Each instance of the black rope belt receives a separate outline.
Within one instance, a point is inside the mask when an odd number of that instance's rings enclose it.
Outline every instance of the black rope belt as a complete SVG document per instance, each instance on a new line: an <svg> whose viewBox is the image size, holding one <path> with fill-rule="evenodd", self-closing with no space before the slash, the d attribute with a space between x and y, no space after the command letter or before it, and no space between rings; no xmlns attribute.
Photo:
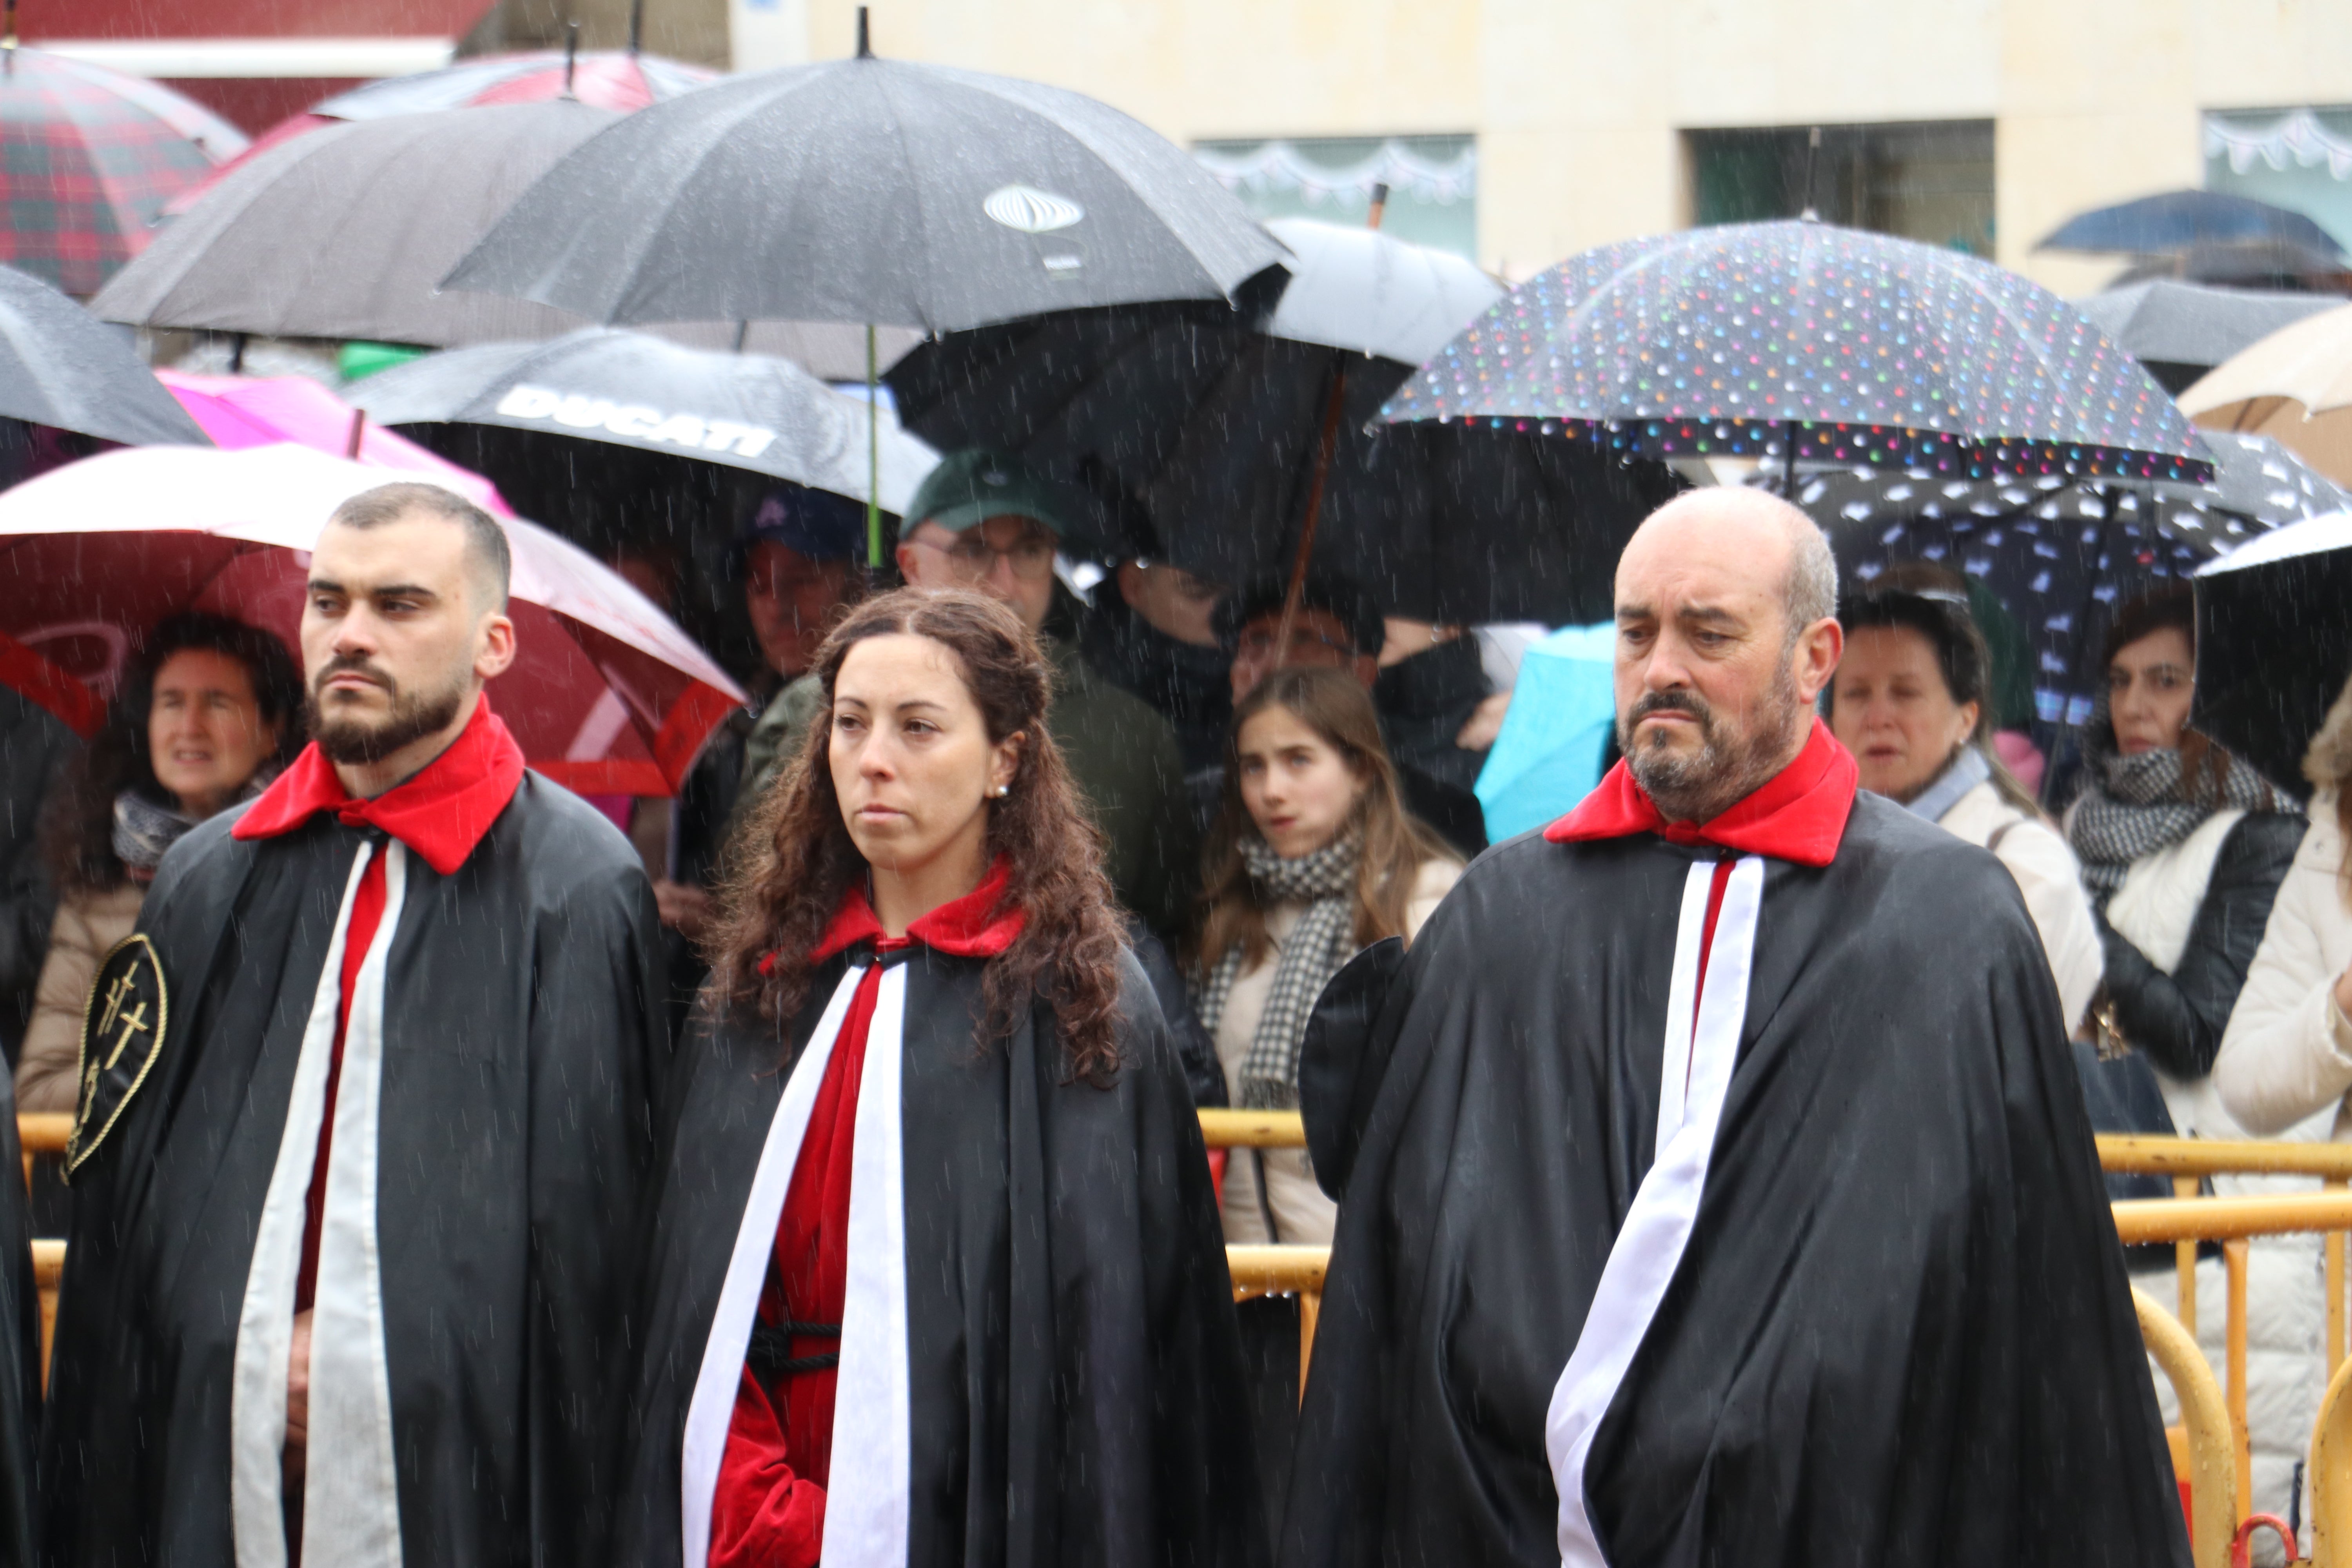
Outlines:
<svg viewBox="0 0 2352 1568"><path fill-rule="evenodd" d="M840 1338L841 1325L789 1321L779 1325L755 1325L747 1352L746 1364L756 1376L766 1382L803 1373L838 1368L838 1351L806 1356L792 1355L793 1341L797 1338Z"/></svg>

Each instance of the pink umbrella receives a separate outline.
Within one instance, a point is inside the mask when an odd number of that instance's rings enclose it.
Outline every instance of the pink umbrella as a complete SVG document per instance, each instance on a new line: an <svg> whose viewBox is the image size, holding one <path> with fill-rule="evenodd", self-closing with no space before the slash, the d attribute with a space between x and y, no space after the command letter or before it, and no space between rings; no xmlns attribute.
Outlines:
<svg viewBox="0 0 2352 1568"><path fill-rule="evenodd" d="M303 603L310 544L336 504L385 480L385 471L289 444L236 450L163 446L116 450L61 468L0 494L0 681L38 702L84 736L96 732L122 671L146 629L175 611L221 613L271 630L294 647ZM745 698L727 675L647 598L591 556L532 522L507 521L515 560L511 605L521 656L491 687L492 700L537 771L580 793L659 796L675 793L713 730Z"/></svg>
<svg viewBox="0 0 2352 1568"><path fill-rule="evenodd" d="M515 515L491 481L388 429L365 423L363 416L318 383L300 376L260 378L191 374L166 368L154 373L217 447L225 451L290 442L375 468L404 471L457 491L501 518ZM355 453L351 446L355 432L360 441Z"/></svg>

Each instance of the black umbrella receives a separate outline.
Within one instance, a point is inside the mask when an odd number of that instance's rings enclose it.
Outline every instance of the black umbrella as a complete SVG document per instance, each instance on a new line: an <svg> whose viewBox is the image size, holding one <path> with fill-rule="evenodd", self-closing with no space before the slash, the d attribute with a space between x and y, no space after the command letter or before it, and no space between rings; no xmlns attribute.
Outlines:
<svg viewBox="0 0 2352 1568"><path fill-rule="evenodd" d="M2052 727L2084 722L2096 693L2091 660L2116 605L2188 578L2202 565L2273 529L2352 505L2352 497L2268 439L2208 432L2218 471L2212 486L2077 481L2061 476L1972 481L1883 468L1800 471L1795 500L1828 531L1846 579L1865 584L1897 563L1922 560L1942 563L1982 584L2004 609L2032 653L2036 719ZM1768 489L1785 488L1780 469L1768 467L1757 478Z"/></svg>
<svg viewBox="0 0 2352 1568"><path fill-rule="evenodd" d="M2306 748L2352 668L2352 512L2336 512L2271 532L2207 566L2195 581L2198 619L2196 689L2191 724L2246 758L2267 778L2302 796L2309 792L2300 766Z"/></svg>
<svg viewBox="0 0 2352 1568"><path fill-rule="evenodd" d="M135 353L125 333L97 320L70 298L24 272L0 266L0 416L131 445L168 444L211 445L206 437Z"/></svg>
<svg viewBox="0 0 2352 1568"><path fill-rule="evenodd" d="M1244 312L1166 306L1062 314L946 336L915 349L888 376L908 426L941 447L977 445L1013 449L1088 489L1106 509L1105 538L1087 542L1108 556L1152 555L1218 582L1235 583L1294 564L1327 430L1332 440L1312 558L1360 578L1399 612L1433 620L1562 619L1590 608L1591 546L1614 558L1611 519L1650 500L1664 475L1630 476L1588 454L1490 432L1366 433L1369 419L1412 368L1502 290L1467 260L1361 229L1287 218L1269 226L1293 252L1292 274L1272 304L1254 296Z"/></svg>
<svg viewBox="0 0 2352 1568"><path fill-rule="evenodd" d="M486 344L446 351L389 369L355 384L346 395L380 425L467 424L566 436L742 468L863 500L867 498L867 405L826 386L786 361L756 355L694 350L631 331L591 327L546 342ZM886 418L879 437L882 510L900 514L937 456Z"/></svg>
<svg viewBox="0 0 2352 1568"><path fill-rule="evenodd" d="M1045 312L1153 300L1227 300L1245 279L1281 262L1284 250L1190 155L1129 117L1075 92L1001 77L873 58L861 9L856 58L729 79L635 114L573 153L540 180L446 279L446 286L515 295L607 322L786 319L896 325L941 332ZM879 563L879 515L869 514L870 552Z"/></svg>
<svg viewBox="0 0 2352 1568"><path fill-rule="evenodd" d="M876 58L862 48L857 58L733 78L635 113L560 163L535 184L450 275L446 286L514 295L608 322L783 319L892 324L941 332L1048 311L1156 300L1225 300L1244 279L1283 260L1282 247L1189 154L1135 121L1077 92L976 72Z"/></svg>

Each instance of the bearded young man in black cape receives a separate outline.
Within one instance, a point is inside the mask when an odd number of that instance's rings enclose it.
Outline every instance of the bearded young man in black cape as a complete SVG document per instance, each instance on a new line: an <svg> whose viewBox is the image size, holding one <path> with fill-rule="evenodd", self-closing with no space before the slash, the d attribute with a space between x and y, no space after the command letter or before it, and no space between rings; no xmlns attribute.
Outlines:
<svg viewBox="0 0 2352 1568"><path fill-rule="evenodd" d="M2150 1379L2049 971L2019 892L1996 859L1855 789L1856 765L1810 712L1841 653L1833 564L1820 532L1795 509L1755 492L1706 489L1663 508L1627 545L1616 577L1617 703L1625 762L1568 818L1483 856L1428 922L1407 958L1363 956L1326 992L1301 1086L1318 1174L1345 1194L1283 1532L1288 1568L1370 1564L1887 1565L2182 1564L2189 1555Z"/></svg>
<svg viewBox="0 0 2352 1568"><path fill-rule="evenodd" d="M397 1568L399 1564L593 1564L604 1554L616 1387L651 1141L649 1086L665 1068L651 894L628 844L593 808L533 775L481 689L514 658L504 531L479 510L435 487L401 483L346 500L322 530L311 563L301 634L317 740L250 807L198 826L165 858L132 939L101 965L84 1042L85 1079L68 1163L77 1202L54 1355L43 1468L47 1563Z"/></svg>

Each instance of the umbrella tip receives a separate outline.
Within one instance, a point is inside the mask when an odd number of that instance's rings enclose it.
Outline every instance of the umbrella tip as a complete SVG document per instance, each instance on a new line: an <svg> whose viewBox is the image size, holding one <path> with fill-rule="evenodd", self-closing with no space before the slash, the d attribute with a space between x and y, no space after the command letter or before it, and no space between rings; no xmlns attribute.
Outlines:
<svg viewBox="0 0 2352 1568"><path fill-rule="evenodd" d="M631 6L628 39L628 53L634 58L641 52L642 34L644 16L644 0L634 0Z"/></svg>
<svg viewBox="0 0 2352 1568"><path fill-rule="evenodd" d="M1381 226L1390 195L1391 187L1386 182L1378 182L1372 186L1369 209L1367 227L1377 231Z"/></svg>
<svg viewBox="0 0 2352 1568"><path fill-rule="evenodd" d="M874 58L870 43L869 22L869 7L861 5L856 11L856 58Z"/></svg>
<svg viewBox="0 0 2352 1568"><path fill-rule="evenodd" d="M563 87L562 97L568 100L574 98L574 81L581 24L576 19L567 23Z"/></svg>

